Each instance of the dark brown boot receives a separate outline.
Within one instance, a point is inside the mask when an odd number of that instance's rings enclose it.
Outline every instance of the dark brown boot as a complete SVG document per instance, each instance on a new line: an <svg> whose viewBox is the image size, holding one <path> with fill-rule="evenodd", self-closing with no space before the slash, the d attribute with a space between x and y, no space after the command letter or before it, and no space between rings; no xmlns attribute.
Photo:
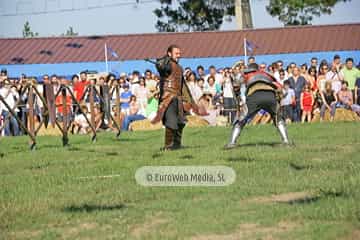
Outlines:
<svg viewBox="0 0 360 240"><path fill-rule="evenodd" d="M166 128L165 131L165 142L164 147L160 150L171 150L173 146L174 140L174 130L169 128Z"/></svg>
<svg viewBox="0 0 360 240"><path fill-rule="evenodd" d="M177 130L175 130L174 136L174 140L173 149L177 149L181 148L181 141L182 137L183 127L179 127L179 129Z"/></svg>

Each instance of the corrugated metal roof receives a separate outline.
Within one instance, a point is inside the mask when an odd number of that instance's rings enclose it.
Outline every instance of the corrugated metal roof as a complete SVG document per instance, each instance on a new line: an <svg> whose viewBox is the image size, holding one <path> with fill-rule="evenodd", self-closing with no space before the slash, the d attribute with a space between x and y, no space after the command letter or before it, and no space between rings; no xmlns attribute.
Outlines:
<svg viewBox="0 0 360 240"><path fill-rule="evenodd" d="M0 39L0 64L22 64L80 62L89 62L104 61L104 47L105 43L119 55L121 60L131 60L161 57L170 44L176 44L182 47L183 57L187 58L218 57L239 56L244 55L243 42L245 38L259 47L254 49L254 54L271 54L351 50L360 50L360 23L353 24L309 26L231 31L226 31L179 33L136 34L126 35L88 36L78 37L58 37L23 39L10 38L6 39ZM109 54L109 60L116 60Z"/></svg>

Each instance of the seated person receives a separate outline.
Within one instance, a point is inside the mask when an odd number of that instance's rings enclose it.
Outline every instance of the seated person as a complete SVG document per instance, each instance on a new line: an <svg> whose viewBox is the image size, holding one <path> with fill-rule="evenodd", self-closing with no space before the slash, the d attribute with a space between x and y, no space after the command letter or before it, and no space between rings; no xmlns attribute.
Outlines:
<svg viewBox="0 0 360 240"><path fill-rule="evenodd" d="M89 132L90 128L90 126L87 121L84 115L80 113L78 114L76 114L74 120L71 132L74 134L74 133L78 134L78 133L82 134L86 134ZM91 118L91 116L86 106L82 106L81 108L83 113L85 113L89 121ZM76 130L75 132L75 128L77 128Z"/></svg>
<svg viewBox="0 0 360 240"><path fill-rule="evenodd" d="M149 88L147 104L145 111L145 117L151 120L155 117L158 109L159 99L159 89L158 91L156 87L151 87Z"/></svg>
<svg viewBox="0 0 360 240"><path fill-rule="evenodd" d="M348 89L348 82L343 80L341 89L338 93L338 97L339 101L337 105L337 107L343 108L354 111L355 112L358 114L360 113L360 106L356 104L354 104L353 99L353 95L351 91L351 90Z"/></svg>
<svg viewBox="0 0 360 240"><path fill-rule="evenodd" d="M321 91L322 105L320 109L320 122L322 122L324 118L325 112L328 109L330 112L330 121L333 121L335 115L336 107L337 97L334 90L332 90L332 86L331 82L326 82L325 86L323 91Z"/></svg>
<svg viewBox="0 0 360 240"><path fill-rule="evenodd" d="M257 112L257 113L252 119L248 119L249 122L252 122L252 125L263 124L269 123L269 122L271 119L271 115L266 111L262 109L261 110Z"/></svg>
<svg viewBox="0 0 360 240"><path fill-rule="evenodd" d="M213 98L211 94L209 93L204 93L200 98L198 102L198 104L199 108L200 108L207 112L207 114L208 115L200 116L210 124L208 125L215 126L216 124L216 118L219 114L219 110L215 108L215 107L213 104Z"/></svg>
<svg viewBox="0 0 360 240"><path fill-rule="evenodd" d="M125 116L124 120L122 124L122 130L126 130L125 131L129 130L129 126L131 122L145 119L145 116L138 114L139 110L139 105L138 103L135 95L133 95L130 97L129 108L129 114Z"/></svg>

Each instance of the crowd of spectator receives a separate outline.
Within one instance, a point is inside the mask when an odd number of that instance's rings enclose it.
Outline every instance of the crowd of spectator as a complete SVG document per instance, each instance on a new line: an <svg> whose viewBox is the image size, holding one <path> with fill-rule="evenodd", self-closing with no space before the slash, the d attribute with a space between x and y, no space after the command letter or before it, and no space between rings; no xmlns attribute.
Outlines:
<svg viewBox="0 0 360 240"><path fill-rule="evenodd" d="M108 114L119 120L118 124L124 130L128 130L132 122L145 119L152 119L156 114L159 96L159 76L150 70L146 70L143 74L137 71L127 74L123 73L117 78L114 74L94 76L85 71L68 79L64 77L53 75L44 75L39 82L24 75L17 79L8 77L6 69L2 69L0 79L0 94L10 108L14 110L26 127L29 123L29 98L33 98L34 106L34 121L38 123L43 120L45 109L39 95L24 94L25 85L30 83L36 87L38 93L46 99L52 99L55 105L56 119L61 122L64 118L63 99L61 95L55 96L61 86L67 86L73 93L76 101L80 103L82 112L77 107L70 93L66 94L66 110L70 129L74 133L87 134L90 130L90 126L86 118L90 119L92 113L95 120L95 129L108 131L115 130L115 124ZM352 58L348 58L344 61L336 54L331 62L323 61L319 62L317 58L312 58L310 62L299 65L292 63L285 67L281 60L268 65L264 63L259 63L259 70L271 73L283 86L283 98L281 102L281 112L288 122L311 122L315 114L319 113L322 122L326 111L330 112L330 121L334 119L337 108L345 108L355 112L360 116L360 70L355 66ZM217 69L212 65L207 69L199 65L196 69L184 68L184 78L195 102L206 109L209 114L203 117L212 125L216 125L219 115L228 118L229 122L234 118L236 109L232 81L236 78L241 78L241 73L246 67L245 62L241 60L233 66ZM15 136L24 134L14 116L11 115L8 108L0 101L0 136ZM245 92L246 88L244 83L240 89L240 100L246 102ZM89 86L94 88L97 94L90 94ZM248 63L256 62L255 57L249 57ZM90 102L95 102L94 107L90 109ZM120 106L120 110L118 110L117 102ZM267 112L261 112L262 116Z"/></svg>

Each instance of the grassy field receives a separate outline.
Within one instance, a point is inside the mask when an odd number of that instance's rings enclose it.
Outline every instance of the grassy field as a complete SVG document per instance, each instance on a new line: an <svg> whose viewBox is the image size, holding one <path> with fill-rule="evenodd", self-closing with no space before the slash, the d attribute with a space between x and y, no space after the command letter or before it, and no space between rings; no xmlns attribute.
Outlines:
<svg viewBox="0 0 360 240"><path fill-rule="evenodd" d="M39 137L37 151L29 152L26 137L0 138L0 239L360 239L360 123L325 123L321 124L289 125L289 135L297 146L285 149L279 145L280 137L271 125L247 127L240 141L241 147L228 151L221 150L228 138L230 128L186 128L184 135L184 149L171 152L158 152L163 142L163 131L123 133L118 141L112 133L100 133L97 143L91 143L89 136L70 136L70 147L62 148L60 137ZM236 173L236 181L228 187L144 187L137 184L134 177L136 170L145 165L157 166L164 165L183 165L202 166L223 165L233 168ZM118 175L111 178L83 178L104 175Z"/></svg>

